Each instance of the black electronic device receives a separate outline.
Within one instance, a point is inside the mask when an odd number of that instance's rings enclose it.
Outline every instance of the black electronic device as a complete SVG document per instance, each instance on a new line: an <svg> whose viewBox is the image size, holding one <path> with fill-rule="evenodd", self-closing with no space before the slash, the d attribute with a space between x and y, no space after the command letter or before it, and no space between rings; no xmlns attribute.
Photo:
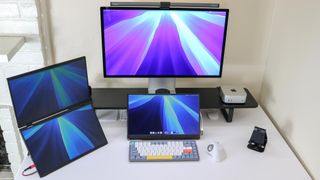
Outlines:
<svg viewBox="0 0 320 180"><path fill-rule="evenodd" d="M190 3L172 2L120 2L116 1L118 2L110 2L110 6L113 7L151 7L156 8L163 7L164 3L165 4L170 8L188 8L186 7L195 8L219 8L221 4L217 3Z"/></svg>
<svg viewBox="0 0 320 180"><path fill-rule="evenodd" d="M71 60L25 73L12 77L7 79L15 114L16 115L17 123L19 129L24 127L29 126L33 123L52 115L70 109L79 104L82 104L90 101L90 94L87 74L86 59L84 56Z"/></svg>
<svg viewBox="0 0 320 180"><path fill-rule="evenodd" d="M250 149L260 152L264 152L266 144L267 144L267 136L266 129L265 129L255 126L250 139L247 146Z"/></svg>
<svg viewBox="0 0 320 180"><path fill-rule="evenodd" d="M91 103L90 92L88 81L85 56L72 60L43 68L16 76L8 78L8 83L10 92L17 121L17 125L20 132L40 177L43 177L56 170L103 146L108 143L93 107Z"/></svg>
<svg viewBox="0 0 320 180"><path fill-rule="evenodd" d="M32 126L20 129L21 134L27 148L36 167L40 177L43 177L64 166L74 161L107 144L108 143L98 119L91 104L88 103L71 110L66 111L55 116L51 116L46 120L38 122Z"/></svg>
<svg viewBox="0 0 320 180"><path fill-rule="evenodd" d="M200 119L199 96L200 95L194 94L130 94L128 96L128 106L127 110L128 114L128 139L200 139Z"/></svg>

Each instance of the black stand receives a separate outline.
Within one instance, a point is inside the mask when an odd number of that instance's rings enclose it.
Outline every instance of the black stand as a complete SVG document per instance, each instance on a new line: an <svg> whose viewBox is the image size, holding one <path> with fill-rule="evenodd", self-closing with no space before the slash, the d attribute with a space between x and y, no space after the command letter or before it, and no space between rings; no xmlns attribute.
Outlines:
<svg viewBox="0 0 320 180"><path fill-rule="evenodd" d="M258 104L255 99L249 91L249 90L245 88L247 95L247 101L243 104L227 104L223 103L219 95L220 88L176 88L176 94L200 94L200 109L220 109L223 115L227 122L232 122L234 111L235 109L244 108L257 108ZM93 107L96 109L127 109L127 94L148 94L148 88L92 88L92 94L91 99L92 97Z"/></svg>
<svg viewBox="0 0 320 180"><path fill-rule="evenodd" d="M228 122L232 122L234 110L234 108L230 108L224 109L225 108L221 109L220 109L227 123ZM228 113L227 110L227 109L229 109Z"/></svg>
<svg viewBox="0 0 320 180"><path fill-rule="evenodd" d="M248 148L259 152L264 152L266 144L267 144L267 136L266 129L265 129L258 127L254 127L252 134L247 146Z"/></svg>

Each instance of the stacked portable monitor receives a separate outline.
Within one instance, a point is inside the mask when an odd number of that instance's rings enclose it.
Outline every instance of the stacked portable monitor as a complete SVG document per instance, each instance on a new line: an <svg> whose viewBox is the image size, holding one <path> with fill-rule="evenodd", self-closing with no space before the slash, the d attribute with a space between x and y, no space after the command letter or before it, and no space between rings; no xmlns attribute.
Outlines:
<svg viewBox="0 0 320 180"><path fill-rule="evenodd" d="M8 83L19 130L40 176L42 177L77 159L108 143L100 124L91 104L87 75L86 61L84 56L70 61L9 78Z"/></svg>

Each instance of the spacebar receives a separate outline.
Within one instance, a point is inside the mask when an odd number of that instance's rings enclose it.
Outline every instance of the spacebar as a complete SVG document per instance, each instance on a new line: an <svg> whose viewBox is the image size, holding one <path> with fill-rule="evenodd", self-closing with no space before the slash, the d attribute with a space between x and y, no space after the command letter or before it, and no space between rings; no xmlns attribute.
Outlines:
<svg viewBox="0 0 320 180"><path fill-rule="evenodd" d="M173 156L147 156L147 160L172 160L173 158Z"/></svg>

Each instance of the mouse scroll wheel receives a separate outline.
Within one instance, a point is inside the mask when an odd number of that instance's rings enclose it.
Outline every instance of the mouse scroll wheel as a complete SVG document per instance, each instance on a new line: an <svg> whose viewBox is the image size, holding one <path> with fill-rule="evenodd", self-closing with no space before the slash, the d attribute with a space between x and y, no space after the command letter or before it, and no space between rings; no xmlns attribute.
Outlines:
<svg viewBox="0 0 320 180"><path fill-rule="evenodd" d="M213 150L214 146L213 144L209 144L207 147L207 150L210 152Z"/></svg>

